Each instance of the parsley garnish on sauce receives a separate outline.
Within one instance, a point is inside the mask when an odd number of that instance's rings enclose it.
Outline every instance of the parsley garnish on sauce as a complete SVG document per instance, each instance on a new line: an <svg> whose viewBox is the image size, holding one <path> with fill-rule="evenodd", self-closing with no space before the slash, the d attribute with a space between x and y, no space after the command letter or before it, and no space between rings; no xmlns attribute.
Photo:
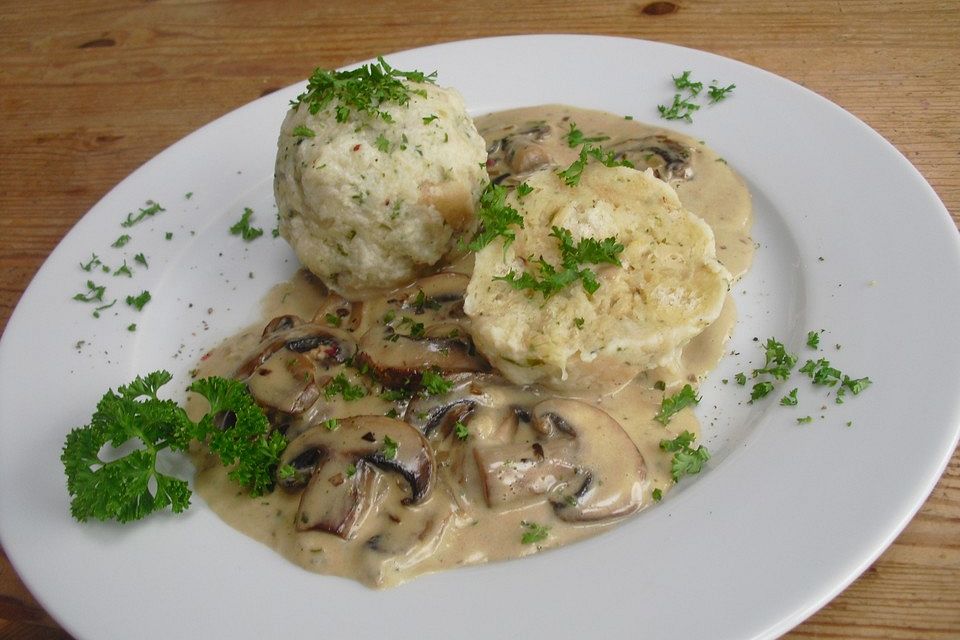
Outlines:
<svg viewBox="0 0 960 640"><path fill-rule="evenodd" d="M329 381L324 388L324 396L328 399L340 394L346 401L352 401L362 399L366 394L366 389L360 385L353 385L342 372Z"/></svg>
<svg viewBox="0 0 960 640"><path fill-rule="evenodd" d="M391 460L396 458L398 447L398 443L392 439L388 436L384 436L383 454L386 459Z"/></svg>
<svg viewBox="0 0 960 640"><path fill-rule="evenodd" d="M614 167L621 166L630 168L634 167L633 163L624 158L618 159L614 152L607 152L600 147L588 142L581 147L578 158L565 169L558 172L558 176L562 179L567 186L575 186L579 184L582 173L592 157L607 167Z"/></svg>
<svg viewBox="0 0 960 640"><path fill-rule="evenodd" d="M571 122L569 125L569 130L565 137L569 147L572 148L588 143L597 142L601 142L609 139L609 136L603 135L591 137L585 136L575 123Z"/></svg>
<svg viewBox="0 0 960 640"><path fill-rule="evenodd" d="M700 399L696 394L691 385L687 384L679 391L675 394L663 398L660 410L654 419L663 425L666 426L674 415L686 407L694 406L699 403Z"/></svg>
<svg viewBox="0 0 960 640"><path fill-rule="evenodd" d="M425 394L430 396L435 395L441 395L450 391L453 384L451 381L447 380L440 374L431 370L425 370L421 375L421 386Z"/></svg>
<svg viewBox="0 0 960 640"><path fill-rule="evenodd" d="M699 445L696 450L690 446L696 437L688 431L684 431L672 440L662 439L659 446L662 451L674 453L671 465L671 477L676 482L684 476L700 473L703 465L711 456L705 446Z"/></svg>
<svg viewBox="0 0 960 640"><path fill-rule="evenodd" d="M419 71L400 71L390 66L381 56L376 62L348 71L330 71L317 68L309 78L306 90L290 103L294 109L305 102L311 114L315 114L335 102L335 117L338 122L346 122L354 111L382 119L386 122L392 122L392 117L380 107L390 103L404 106L408 105L411 94L425 97L426 92L421 89L410 88L405 82L418 83L431 83L435 82L436 72L427 75Z"/></svg>
<svg viewBox="0 0 960 640"><path fill-rule="evenodd" d="M521 544L531 544L543 541L549 536L549 526L539 524L535 522L521 521L521 525L524 529L521 538Z"/></svg>

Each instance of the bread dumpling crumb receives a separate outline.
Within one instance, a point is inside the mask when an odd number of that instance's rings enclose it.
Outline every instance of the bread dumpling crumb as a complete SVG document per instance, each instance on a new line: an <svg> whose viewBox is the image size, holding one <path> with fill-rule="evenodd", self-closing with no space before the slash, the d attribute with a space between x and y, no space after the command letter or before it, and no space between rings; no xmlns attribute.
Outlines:
<svg viewBox="0 0 960 640"><path fill-rule="evenodd" d="M593 163L584 168L577 185L569 187L553 169L543 169L526 179L529 189L513 190L505 200L524 217L524 227L516 230L516 240L507 245L501 237L479 251L465 300L465 311L472 321L472 335L479 350L515 384L540 383L565 392L609 393L615 391L645 370L671 363L681 348L719 316L732 276L716 258L714 235L707 223L683 208L674 190L651 173ZM525 271L537 277L540 257L552 266L561 266L561 251L555 228L568 230L575 244L589 237L599 241L613 237L623 248L617 264L583 264L594 273L599 287L591 294L577 280L549 297L496 278L516 278Z"/></svg>
<svg viewBox="0 0 960 640"><path fill-rule="evenodd" d="M458 238L469 237L475 227L475 203L487 180L485 171L486 149L458 92L427 82L404 81L410 99L405 103L381 102L378 115L353 108L342 122L342 105L334 99L312 114L308 101L302 101L288 112L279 135L274 184L280 235L290 243L300 261L329 287L349 299L362 299L408 283L427 271L455 249Z"/></svg>

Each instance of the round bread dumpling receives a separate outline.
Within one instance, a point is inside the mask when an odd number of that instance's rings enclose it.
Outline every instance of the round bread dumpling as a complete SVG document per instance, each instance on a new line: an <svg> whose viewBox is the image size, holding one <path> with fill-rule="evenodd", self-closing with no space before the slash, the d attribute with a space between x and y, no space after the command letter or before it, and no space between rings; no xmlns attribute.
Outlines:
<svg viewBox="0 0 960 640"><path fill-rule="evenodd" d="M510 192L505 201L525 218L512 244L500 237L476 253L475 266L465 297L465 311L472 321L472 335L479 350L515 384L540 383L563 392L601 394L615 391L646 369L670 364L685 344L715 320L721 311L732 277L716 258L713 232L703 220L683 208L674 190L651 173L593 163L585 167L576 186L568 186L555 169L544 169L526 178L527 188ZM614 258L591 262L597 253ZM560 289L550 287L567 282Z"/></svg>
<svg viewBox="0 0 960 640"><path fill-rule="evenodd" d="M278 210L280 235L289 242L302 264L336 292L349 299L363 299L408 283L453 252L460 237L470 235L476 226L475 203L487 181L485 144L467 113L461 96L454 90L403 79L409 98L405 104L381 101L375 114L352 108L344 119L344 109L335 98L312 114L310 102L302 101L289 111L281 127L275 171L274 188Z"/></svg>

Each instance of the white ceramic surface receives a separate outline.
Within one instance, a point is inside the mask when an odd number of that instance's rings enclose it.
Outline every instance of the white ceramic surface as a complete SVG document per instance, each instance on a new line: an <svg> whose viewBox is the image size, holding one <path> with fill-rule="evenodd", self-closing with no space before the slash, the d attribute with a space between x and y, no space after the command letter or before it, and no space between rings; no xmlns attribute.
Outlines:
<svg viewBox="0 0 960 640"><path fill-rule="evenodd" d="M231 112L167 149L113 189L66 236L27 289L0 342L0 540L28 587L59 622L80 639L351 637L523 637L766 638L787 631L843 589L895 538L931 491L956 444L960 419L960 348L955 323L960 314L960 246L955 226L930 187L901 154L868 127L832 103L790 82L733 60L674 46L619 38L547 35L456 42L386 56L396 67L438 70L440 84L458 87L474 113L553 101L598 108L660 124L655 107L673 98L671 76L689 69L697 79L738 85L730 99L695 113L693 124L674 124L716 148L745 178L755 197L757 256L753 269L735 290L741 316L728 357L703 388L699 411L713 458L702 475L684 480L662 503L601 537L528 559L428 576L391 591L375 592L346 580L309 574L223 524L200 500L183 516L160 515L126 526L71 521L59 452L68 429L86 422L102 392L150 370L168 368L179 390L204 349L257 318L261 294L295 270L297 263L283 241L269 237L275 218L271 185L276 135L288 101L303 85L290 87ZM800 387L800 407L778 407L779 393L750 406L748 388L720 382L762 362L761 342L772 335L805 357L826 357L853 377L870 376L874 386L841 406L797 375L785 388ZM126 259L135 277L93 276L118 303L94 320L90 306L71 300L90 276L78 268L95 252L111 267ZM246 206L267 234L248 244L227 232ZM151 198L167 210L126 231L118 223ZM139 314L124 304L123 297L147 289L154 298ZM819 355L803 346L809 329L826 329ZM121 250L109 246L124 231L134 238ZM816 420L801 427L794 418L809 414ZM132 261L143 251L149 270Z"/></svg>

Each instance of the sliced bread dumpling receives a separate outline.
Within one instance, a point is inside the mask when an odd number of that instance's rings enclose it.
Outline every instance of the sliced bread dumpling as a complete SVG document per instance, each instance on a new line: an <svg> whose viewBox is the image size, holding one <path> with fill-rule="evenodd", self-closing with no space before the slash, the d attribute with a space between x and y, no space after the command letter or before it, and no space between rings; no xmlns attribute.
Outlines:
<svg viewBox="0 0 960 640"><path fill-rule="evenodd" d="M616 390L645 370L670 364L685 344L719 316L732 277L716 257L714 235L704 220L683 208L674 190L648 171L591 163L584 168L577 183L571 187L553 167L528 176L525 188L510 192L505 201L523 216L524 224L511 244L499 237L478 252L465 300L465 311L472 321L472 334L478 349L515 384L539 383L569 393L608 393ZM523 285L544 279L543 262L558 272L570 266L570 252L563 252L560 236L569 232L567 248L589 239L623 246L615 255L620 264L578 262L574 271L589 270L600 287L588 292L590 273L550 295Z"/></svg>

